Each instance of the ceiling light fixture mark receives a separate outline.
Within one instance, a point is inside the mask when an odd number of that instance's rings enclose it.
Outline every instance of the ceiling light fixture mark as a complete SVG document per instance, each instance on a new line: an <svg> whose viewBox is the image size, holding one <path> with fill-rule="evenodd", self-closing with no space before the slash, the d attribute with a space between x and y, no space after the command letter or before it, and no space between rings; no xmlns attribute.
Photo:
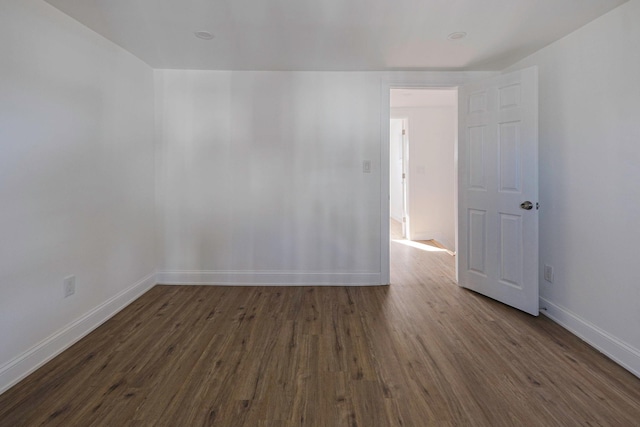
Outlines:
<svg viewBox="0 0 640 427"><path fill-rule="evenodd" d="M454 40L452 41L464 39L467 35L467 33L465 32L453 32L447 36L448 40Z"/></svg>
<svg viewBox="0 0 640 427"><path fill-rule="evenodd" d="M193 34L197 37L204 40L210 40L214 38L214 37L210 32L206 31L197 31Z"/></svg>

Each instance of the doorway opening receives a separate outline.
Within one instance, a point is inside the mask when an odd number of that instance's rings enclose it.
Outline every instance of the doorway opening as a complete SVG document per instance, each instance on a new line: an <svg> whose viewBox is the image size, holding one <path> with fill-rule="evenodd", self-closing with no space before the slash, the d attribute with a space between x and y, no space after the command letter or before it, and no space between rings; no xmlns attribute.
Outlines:
<svg viewBox="0 0 640 427"><path fill-rule="evenodd" d="M538 198L538 72L536 66L501 74L448 77L434 84L432 78L421 79L409 76L393 81L383 81L381 87L382 113L382 137L388 142L381 144L382 173L381 200L381 278L384 283L391 283L390 254L391 240L383 237L389 234L390 211L389 142L391 111L398 105L391 102L391 97L399 90L455 91L461 102L454 116L460 130L453 145L453 201L455 281L461 286L531 314L539 315L538 215L536 202ZM416 218L414 212L415 181L420 172L432 172L430 164L423 169L415 160L414 130L416 121L408 116L409 163L408 168L408 203L409 239L417 239ZM448 188L451 195L450 185L444 185L444 174L434 178L420 180L425 187L437 182L437 188Z"/></svg>
<svg viewBox="0 0 640 427"><path fill-rule="evenodd" d="M446 252L454 256L456 249L456 179L457 175L456 152L458 119L457 88L412 88L390 88L389 189L389 236L392 242L427 251Z"/></svg>

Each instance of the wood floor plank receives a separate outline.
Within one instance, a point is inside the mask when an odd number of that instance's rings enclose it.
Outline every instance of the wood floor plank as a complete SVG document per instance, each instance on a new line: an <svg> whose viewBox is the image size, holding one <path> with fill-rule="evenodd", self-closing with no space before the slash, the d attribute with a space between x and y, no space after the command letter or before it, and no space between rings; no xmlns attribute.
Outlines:
<svg viewBox="0 0 640 427"><path fill-rule="evenodd" d="M640 425L640 380L546 318L535 318L458 287L453 281L454 258L433 244L425 251L393 241L392 245L392 285L388 287L252 287L156 286L117 315L0 397L0 426L126 426L344 426L355 427L402 426L507 426Z"/></svg>

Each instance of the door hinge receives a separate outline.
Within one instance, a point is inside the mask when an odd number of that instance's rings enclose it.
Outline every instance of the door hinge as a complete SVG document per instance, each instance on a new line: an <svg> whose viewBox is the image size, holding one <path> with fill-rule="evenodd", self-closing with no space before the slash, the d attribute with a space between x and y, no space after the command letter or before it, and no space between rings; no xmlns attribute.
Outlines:
<svg viewBox="0 0 640 427"><path fill-rule="evenodd" d="M404 129L402 129L402 135L404 136L406 134L406 130Z"/></svg>
<svg viewBox="0 0 640 427"><path fill-rule="evenodd" d="M402 174L402 179L405 179L406 177L405 173Z"/></svg>
<svg viewBox="0 0 640 427"><path fill-rule="evenodd" d="M403 223L406 223L406 217L403 217L402 220Z"/></svg>

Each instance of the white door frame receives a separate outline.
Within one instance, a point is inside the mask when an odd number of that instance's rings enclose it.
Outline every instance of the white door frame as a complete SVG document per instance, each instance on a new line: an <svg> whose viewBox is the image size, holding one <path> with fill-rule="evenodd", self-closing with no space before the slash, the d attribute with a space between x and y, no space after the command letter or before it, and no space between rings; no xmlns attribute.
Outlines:
<svg viewBox="0 0 640 427"><path fill-rule="evenodd" d="M409 185L409 172L408 174L409 167L408 144L408 117L401 115L395 117L391 117L390 120L398 120L402 121L403 133L401 137L401 145L400 152L402 164L402 173L404 174L404 178L402 178L402 216L401 220L402 224L402 237L408 239L410 235L410 227L409 208L410 204Z"/></svg>
<svg viewBox="0 0 640 427"><path fill-rule="evenodd" d="M402 230L403 238L408 238L411 234L409 211L410 202L409 185L409 151L408 118L404 117L402 121L401 152L402 164L402 210L403 214L402 221Z"/></svg>
<svg viewBox="0 0 640 427"><path fill-rule="evenodd" d="M381 216L380 227L380 249L381 265L380 278L382 284L390 284L390 244L389 240L390 214L390 173L389 169L390 165L390 89L453 89L463 84L498 75L500 72L421 72L419 73L406 73L406 77L390 79L383 79L381 83L381 134L380 153L381 179L380 186L381 190L380 207ZM454 168L456 172L455 185L455 220L456 252L457 250L457 235L458 231L457 216L457 150L458 144L456 138L455 147ZM458 278L458 267L456 258L456 282Z"/></svg>

